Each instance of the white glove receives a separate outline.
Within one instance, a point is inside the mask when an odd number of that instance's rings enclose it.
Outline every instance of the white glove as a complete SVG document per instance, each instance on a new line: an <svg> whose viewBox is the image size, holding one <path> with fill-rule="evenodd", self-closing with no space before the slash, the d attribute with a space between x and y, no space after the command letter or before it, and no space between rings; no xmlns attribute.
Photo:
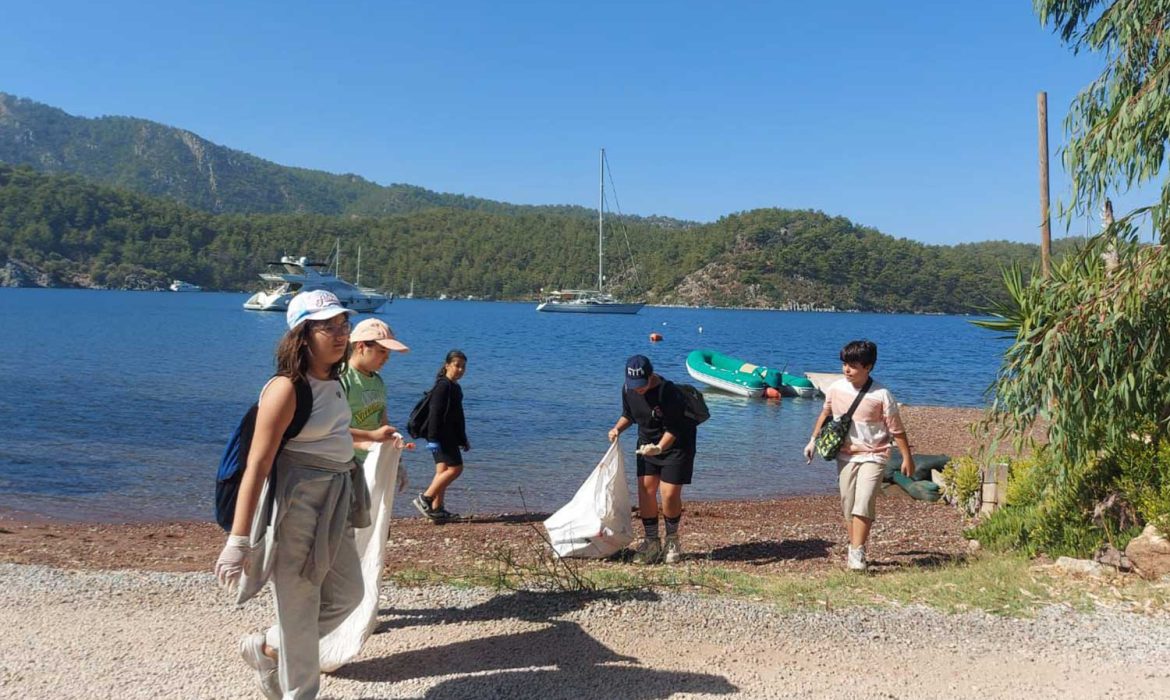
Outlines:
<svg viewBox="0 0 1170 700"><path fill-rule="evenodd" d="M636 453L642 456L655 456L661 454L662 450L658 444L644 444L639 448Z"/></svg>
<svg viewBox="0 0 1170 700"><path fill-rule="evenodd" d="M810 440L804 449L803 454L806 459L806 463L811 463L812 460L815 453L815 440Z"/></svg>
<svg viewBox="0 0 1170 700"><path fill-rule="evenodd" d="M215 565L214 570L220 585L229 590L233 590L237 585L243 570L243 565L250 548L249 537L240 535L230 535Z"/></svg>
<svg viewBox="0 0 1170 700"><path fill-rule="evenodd" d="M396 483L397 493L403 493L409 485L408 476L405 468L400 461L397 469L396 478Z"/></svg>

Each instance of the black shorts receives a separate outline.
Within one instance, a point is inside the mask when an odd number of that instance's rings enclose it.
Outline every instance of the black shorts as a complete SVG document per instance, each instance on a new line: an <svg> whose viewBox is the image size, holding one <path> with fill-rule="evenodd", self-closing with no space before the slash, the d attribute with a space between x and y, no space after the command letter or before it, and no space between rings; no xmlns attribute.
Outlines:
<svg viewBox="0 0 1170 700"><path fill-rule="evenodd" d="M694 454L688 454L682 459L673 459L665 464L656 463L649 463L645 457L639 455L636 459L636 473L638 477L647 476L658 476L664 482L675 485L683 485L690 484L692 479L694 460Z"/></svg>
<svg viewBox="0 0 1170 700"><path fill-rule="evenodd" d="M459 446L455 445L441 444L439 451L431 453L436 464L442 463L450 467L459 467L463 466L462 454Z"/></svg>

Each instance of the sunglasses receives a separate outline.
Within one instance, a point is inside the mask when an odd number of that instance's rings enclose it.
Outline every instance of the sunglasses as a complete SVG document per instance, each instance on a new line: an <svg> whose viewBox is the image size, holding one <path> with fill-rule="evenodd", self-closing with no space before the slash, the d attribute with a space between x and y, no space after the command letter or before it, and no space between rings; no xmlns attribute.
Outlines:
<svg viewBox="0 0 1170 700"><path fill-rule="evenodd" d="M348 336L351 332L352 326L347 320L339 323L323 324L315 326L314 331L334 337L339 337Z"/></svg>

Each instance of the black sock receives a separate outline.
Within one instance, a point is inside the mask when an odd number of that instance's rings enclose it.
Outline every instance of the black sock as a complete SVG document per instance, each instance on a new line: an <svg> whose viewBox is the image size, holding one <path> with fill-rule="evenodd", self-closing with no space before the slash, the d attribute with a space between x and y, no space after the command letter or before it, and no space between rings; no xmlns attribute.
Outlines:
<svg viewBox="0 0 1170 700"><path fill-rule="evenodd" d="M663 516L666 524L666 536L669 537L677 534L677 531L681 520L682 514L674 518Z"/></svg>
<svg viewBox="0 0 1170 700"><path fill-rule="evenodd" d="M658 528L658 517L653 518L641 518L645 533L646 539L658 539L659 535Z"/></svg>

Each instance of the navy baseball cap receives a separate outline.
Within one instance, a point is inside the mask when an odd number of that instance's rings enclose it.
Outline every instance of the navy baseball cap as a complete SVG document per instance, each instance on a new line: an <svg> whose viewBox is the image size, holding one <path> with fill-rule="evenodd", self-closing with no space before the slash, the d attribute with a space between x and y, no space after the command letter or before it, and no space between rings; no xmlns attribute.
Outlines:
<svg viewBox="0 0 1170 700"><path fill-rule="evenodd" d="M634 355L627 360L625 374L625 386L630 389L639 389L644 387L649 383L649 378L653 371L653 367L651 361L645 355Z"/></svg>

